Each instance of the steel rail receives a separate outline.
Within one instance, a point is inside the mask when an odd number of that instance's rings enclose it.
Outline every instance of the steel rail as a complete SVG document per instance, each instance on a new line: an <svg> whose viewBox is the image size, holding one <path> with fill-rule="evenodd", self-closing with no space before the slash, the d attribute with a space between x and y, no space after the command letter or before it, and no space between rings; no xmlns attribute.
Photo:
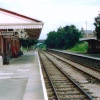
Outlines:
<svg viewBox="0 0 100 100"><path fill-rule="evenodd" d="M89 74L89 73L82 70L67 62L55 56L49 52L49 54L58 59L70 65L76 69L84 73L89 76L94 78L95 79L100 82L100 79L99 79L95 76ZM100 72L100 70L98 70L94 68L89 67L87 68L94 69L96 71ZM74 62L71 60L70 60L70 61ZM55 53L55 55L56 55L56 54ZM59 55L58 54L58 56L59 56ZM64 58L64 57L63 56L63 58ZM65 59L66 59L66 58L65 57ZM68 60L69 60L69 59L68 58ZM75 63L76 63L76 62L75 61ZM80 65L81 65L81 64L80 63ZM84 64L84 66L85 66L85 65Z"/></svg>
<svg viewBox="0 0 100 100"><path fill-rule="evenodd" d="M54 87L54 86L48 73L47 68L46 70L45 65L40 55L40 54L39 52L39 57L42 63L42 64L47 76L48 77L52 87L56 96L56 99L59 100L60 100L55 88Z"/></svg>
<svg viewBox="0 0 100 100"><path fill-rule="evenodd" d="M100 59L99 58L89 57L84 55L79 55L79 54L69 53L69 52L63 52L63 51L53 50L52 48L51 50L46 50L50 52L53 52L53 53L55 54L55 53L59 53L59 54L56 54L57 55L64 57L66 59L70 60L70 61L73 61L73 62L83 65L83 66L86 66L92 69L94 69L100 72L100 68L94 68L93 66L91 68L90 65L86 65L86 63L79 62L78 60L74 60L74 59L67 58L63 56L62 54L65 54L66 55L67 54L67 55L74 56L72 57L73 58L73 57L78 57L79 58L79 57L82 58L83 61L83 58L85 59L85 58L87 59L88 58L89 61L91 59L91 60L100 61ZM96 66L98 66L95 61ZM59 55L60 53L61 55ZM55 53L54 53L55 52ZM95 66L95 65L94 66Z"/></svg>
<svg viewBox="0 0 100 100"><path fill-rule="evenodd" d="M78 86L78 88L89 100L93 100L93 98L84 91L73 79L60 68L48 57L43 53L47 58L47 59L53 63L56 67L57 68L70 80L77 88Z"/></svg>

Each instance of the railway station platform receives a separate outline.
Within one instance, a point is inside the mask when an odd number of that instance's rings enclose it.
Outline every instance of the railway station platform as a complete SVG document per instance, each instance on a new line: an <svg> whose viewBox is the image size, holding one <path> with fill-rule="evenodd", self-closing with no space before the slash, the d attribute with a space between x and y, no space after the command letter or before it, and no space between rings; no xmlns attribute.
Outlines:
<svg viewBox="0 0 100 100"><path fill-rule="evenodd" d="M96 54L84 53L77 53L79 54L87 56L96 58L100 59L100 54Z"/></svg>
<svg viewBox="0 0 100 100"><path fill-rule="evenodd" d="M48 100L46 96L47 96L45 87L43 78L40 65L39 62L39 60L37 51L33 50L35 51L31 51L24 53L25 54L21 56L21 57L10 60L10 61L9 65L4 65L1 67L0 68L0 100Z"/></svg>

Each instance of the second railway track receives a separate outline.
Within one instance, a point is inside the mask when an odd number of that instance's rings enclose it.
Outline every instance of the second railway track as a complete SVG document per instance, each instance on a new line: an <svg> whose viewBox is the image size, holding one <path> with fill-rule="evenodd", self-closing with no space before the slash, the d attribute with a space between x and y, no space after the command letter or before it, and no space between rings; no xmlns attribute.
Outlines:
<svg viewBox="0 0 100 100"><path fill-rule="evenodd" d="M52 56L59 60L60 61L61 61L67 64L75 70L76 70L81 73L88 78L86 79L90 81L90 82L94 82L95 84L95 82L100 83L100 70L95 68L84 66L75 62L69 60L65 58L55 54L48 52L46 53L48 53Z"/></svg>

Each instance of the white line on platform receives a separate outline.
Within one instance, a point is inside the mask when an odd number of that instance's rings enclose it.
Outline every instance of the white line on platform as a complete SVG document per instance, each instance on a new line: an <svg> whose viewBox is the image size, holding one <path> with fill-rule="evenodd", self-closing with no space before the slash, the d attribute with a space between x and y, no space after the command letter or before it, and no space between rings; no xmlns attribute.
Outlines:
<svg viewBox="0 0 100 100"><path fill-rule="evenodd" d="M47 100L48 100L48 98L46 88L43 76L41 66L38 53L37 51L39 65L40 74L42 83L43 91L44 95L44 99Z"/></svg>
<svg viewBox="0 0 100 100"><path fill-rule="evenodd" d="M12 75L14 73L0 73L0 75Z"/></svg>

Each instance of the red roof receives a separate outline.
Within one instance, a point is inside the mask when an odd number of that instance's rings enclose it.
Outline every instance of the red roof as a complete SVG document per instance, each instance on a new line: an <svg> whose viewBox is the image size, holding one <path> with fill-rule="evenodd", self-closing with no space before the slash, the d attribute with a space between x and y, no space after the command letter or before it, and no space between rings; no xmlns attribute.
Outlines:
<svg viewBox="0 0 100 100"><path fill-rule="evenodd" d="M33 21L40 22L42 22L36 19L31 18L24 15L19 14L15 12L11 11L1 8L0 9L0 10L8 13L22 17Z"/></svg>

